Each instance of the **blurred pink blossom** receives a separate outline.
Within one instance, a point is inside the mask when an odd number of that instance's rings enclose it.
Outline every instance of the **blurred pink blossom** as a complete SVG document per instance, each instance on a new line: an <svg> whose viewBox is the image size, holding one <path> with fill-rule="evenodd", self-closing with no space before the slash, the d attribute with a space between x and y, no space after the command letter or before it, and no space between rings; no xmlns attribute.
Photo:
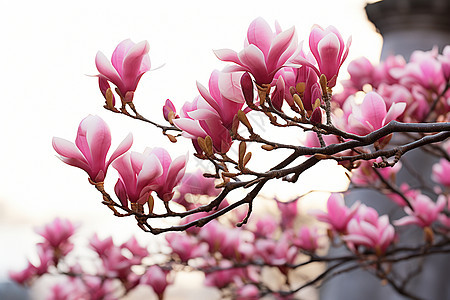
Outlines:
<svg viewBox="0 0 450 300"><path fill-rule="evenodd" d="M413 209L409 207L404 207L404 211L408 215L398 220L394 221L394 225L399 226L414 224L419 226L423 228L430 226L437 220L439 215L445 207L447 200L445 196L439 197L435 203L427 196L422 194L418 194L415 198L411 199L411 205Z"/></svg>
<svg viewBox="0 0 450 300"><path fill-rule="evenodd" d="M151 286L154 291L158 296L158 299L163 299L163 295L168 285L172 283L168 279L169 271L161 269L158 265L151 265L140 279L140 283Z"/></svg>

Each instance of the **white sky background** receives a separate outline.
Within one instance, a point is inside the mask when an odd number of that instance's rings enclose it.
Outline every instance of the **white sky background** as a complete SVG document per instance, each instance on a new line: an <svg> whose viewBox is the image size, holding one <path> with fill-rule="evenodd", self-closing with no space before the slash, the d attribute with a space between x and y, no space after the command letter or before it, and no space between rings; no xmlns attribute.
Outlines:
<svg viewBox="0 0 450 300"><path fill-rule="evenodd" d="M119 41L130 38L135 42L148 40L150 44L150 56L153 68L166 64L163 68L148 73L142 77L134 101L141 114L162 123L162 105L168 97L179 107L186 101L191 101L197 94L196 79L206 86L211 71L226 66L214 56L212 49L228 48L241 51L248 26L255 17L262 16L271 24L277 19L284 30L294 25L300 40L307 40L311 26L316 23L324 27L334 24L346 39L352 34L353 41L347 61L364 55L374 62L378 60L381 47L381 38L366 19L363 9L365 0L267 1L245 1L241 0L215 1L74 1L0 1L0 31L2 39L0 69L2 92L2 108L0 112L0 252L0 279L5 276L7 269L24 267L26 256L31 257L34 251L33 245L38 239L33 233L33 228L60 216L82 223L84 232L98 231L104 236L113 234L123 241L132 234L143 236L132 218L120 219L113 217L107 208L100 204L100 196L87 181L87 175L81 170L65 165L56 158L51 142L53 135L74 141L78 123L89 114L99 114L112 128L112 149L132 130L135 140L132 150L141 152L147 146L171 147L172 158L184 154L187 150L193 152L189 142L181 142L175 147L155 128L102 109L103 99L98 89L97 79L85 76L98 74L94 63L95 53L100 49L109 58ZM116 180L116 172L111 167L109 174L111 182ZM195 161L191 156L189 168L195 169Z"/></svg>

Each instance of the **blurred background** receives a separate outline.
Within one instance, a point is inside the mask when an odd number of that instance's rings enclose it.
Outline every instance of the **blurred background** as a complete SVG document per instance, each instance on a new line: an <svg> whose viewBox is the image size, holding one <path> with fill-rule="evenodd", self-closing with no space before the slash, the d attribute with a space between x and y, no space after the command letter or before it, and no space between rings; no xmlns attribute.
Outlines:
<svg viewBox="0 0 450 300"><path fill-rule="evenodd" d="M86 238L97 232L102 237L112 235L119 243L134 235L144 244L153 246L153 238L139 230L132 218L115 218L101 203L99 193L87 182L87 176L82 170L67 166L58 159L51 145L52 136L57 136L73 141L80 121L89 114L99 115L110 125L113 150L131 130L134 136L133 151L143 151L145 147L168 147L172 157L194 152L190 142L182 140L172 145L158 129L102 109L104 100L98 88L97 79L89 76L98 74L93 60L99 49L109 58L118 43L129 37L135 42L149 40L152 69L164 64L162 68L146 73L141 79L134 101L139 113L162 124L162 106L168 97L179 107L186 101L192 101L197 94L196 81L206 85L212 70L224 68L225 64L216 58L211 49L229 48L238 51L242 49L248 25L259 15L273 25L276 19L284 30L295 25L299 40L305 40L306 47L310 29L315 23L322 26L335 25L346 40L351 34L353 39L349 55L340 75L343 80L348 62L363 55L373 62L378 62L383 40L368 20L364 11L367 1L359 0L275 1L126 1L78 1L74 2L41 0L43 1L1 1L0 30L3 42L0 48L0 71L2 91L2 108L0 112L0 252L0 282L7 280L7 270L25 268L27 258L36 259L34 244L40 239L34 232L34 228L59 217L67 218L82 225L77 236L86 245ZM335 166L327 166L326 178L320 169L306 179L284 190L267 188L262 193L270 197L276 191L279 198L289 200L315 184L314 189L340 190L346 181L329 185L334 175ZM116 171L110 168L108 187L115 183ZM194 170L199 165L191 155L188 170Z"/></svg>

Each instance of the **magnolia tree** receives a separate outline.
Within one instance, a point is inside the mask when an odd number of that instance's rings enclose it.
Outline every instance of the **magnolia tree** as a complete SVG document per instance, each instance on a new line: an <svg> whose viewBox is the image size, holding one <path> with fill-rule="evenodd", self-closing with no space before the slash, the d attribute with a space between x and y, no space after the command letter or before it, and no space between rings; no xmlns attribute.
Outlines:
<svg viewBox="0 0 450 300"><path fill-rule="evenodd" d="M450 144L444 142L450 135L449 111L450 103L450 45L440 55L436 48L428 52L414 51L408 63L400 56L391 57L376 67L364 57L349 63L350 79L342 82L343 92L333 93L341 67L347 56L352 39L346 43L336 28L315 26L309 36L307 50L298 42L295 27L283 31L277 22L274 32L264 19L258 18L249 25L243 48L238 52L228 49L214 50L217 59L231 63L221 71L213 71L207 86L197 83L199 96L178 108L168 99L162 109L165 125L157 123L138 113L138 99L134 100L134 93L143 74L150 70L149 45L146 41L136 44L129 40L120 42L109 61L101 51L95 57L100 90L106 101L104 108L111 112L124 115L160 128L172 143L184 137L192 141L196 159L206 161L214 171L186 174L187 155L172 159L169 152L162 148L147 148L143 153L130 151L132 135L127 136L107 159L112 136L107 125L100 117L90 115L81 121L74 143L61 138L53 138L53 146L62 161L85 171L91 184L101 193L102 202L116 217L134 217L141 229L152 234L165 233L168 249L160 255L151 254L133 238L120 245L110 238L100 239L96 234L88 241L98 260L95 270L89 270L69 255L74 247L71 238L77 228L67 220L58 219L37 231L44 239L36 246L40 261L19 272L11 272L11 278L22 284L32 284L37 277L50 273L65 278L52 287L49 299L116 299L143 285L151 286L160 300L178 271L202 271L205 275L205 284L220 289L225 297L241 299L258 299L264 296L294 300L305 287L319 286L334 276L360 268L366 269L399 293L412 299L420 299L421 295L412 294L408 284L413 274L399 276L392 271L398 263L415 258L450 252L449 188L450 184ZM309 218L297 208L301 195L289 202L274 200L280 214L250 217L258 195L268 181L279 179L295 184L304 172L324 160L335 161L344 168L351 181L350 188L363 187L374 189L404 210L404 216L394 220L359 202L349 207L345 205L345 194L331 193L325 210L307 212L326 226L316 227L301 221ZM436 157L430 183L413 186L396 181L396 174L402 167L403 154L419 148ZM249 168L252 153L246 147L255 143L262 148L252 157L267 157L268 151L279 152L273 165L266 169ZM406 236L399 234L405 226L415 226L424 232L421 241L406 247L398 244ZM306 135L305 143L281 143L277 138L290 128ZM267 119L266 124L280 133L270 136L252 126L250 115L259 115ZM327 247L347 247L347 255L327 255ZM161 227L154 219L177 219L177 224ZM269 269L282 279L278 285L265 275ZM105 189L104 180L116 180L113 192ZM154 209L155 201L162 201L164 211ZM302 270L317 263L322 267L306 272ZM234 190L244 191L241 198L231 195ZM110 166L118 171L118 179L108 171Z"/></svg>

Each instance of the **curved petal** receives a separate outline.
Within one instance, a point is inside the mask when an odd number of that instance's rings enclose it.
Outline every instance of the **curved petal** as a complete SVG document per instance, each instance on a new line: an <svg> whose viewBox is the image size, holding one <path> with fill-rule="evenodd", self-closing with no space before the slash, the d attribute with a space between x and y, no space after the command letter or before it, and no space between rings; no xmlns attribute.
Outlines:
<svg viewBox="0 0 450 300"><path fill-rule="evenodd" d="M121 142L117 148L113 153L108 161L106 166L108 167L114 160L129 150L133 142L133 137L131 133L129 133L125 139Z"/></svg>
<svg viewBox="0 0 450 300"><path fill-rule="evenodd" d="M117 71L119 75L123 78L123 64L125 57L132 47L133 48L136 44L129 39L126 39L118 44L114 51L112 55L111 61L113 66Z"/></svg>
<svg viewBox="0 0 450 300"><path fill-rule="evenodd" d="M144 56L148 55L149 49L149 45L147 41L142 41L134 46L127 54L123 62L123 71L122 78L124 82L125 87L123 87L127 90L120 92L124 93L128 91L135 91L137 83L136 79L149 69L145 68L142 70L141 66Z"/></svg>
<svg viewBox="0 0 450 300"><path fill-rule="evenodd" d="M241 86L240 82L241 78L244 73L239 72L225 73L219 73L218 82L218 87L221 95L228 100L239 103L246 103L243 95Z"/></svg>
<svg viewBox="0 0 450 300"><path fill-rule="evenodd" d="M267 67L270 71L279 67L278 63L282 55L289 47L293 41L295 34L295 28L291 26L291 28L277 35L272 42L266 61ZM295 49L294 49L291 54L295 52ZM284 59L288 60L286 57Z"/></svg>
<svg viewBox="0 0 450 300"><path fill-rule="evenodd" d="M234 50L228 49L219 49L217 50L213 50L214 53L219 60L224 61L233 62L239 65L241 64L240 59L239 61L238 55Z"/></svg>
<svg viewBox="0 0 450 300"><path fill-rule="evenodd" d="M371 124L375 130L380 129L383 125L383 121L386 116L386 105L383 98L378 94L374 92L369 92L365 96L360 108L361 108L361 116L363 120Z"/></svg>
<svg viewBox="0 0 450 300"><path fill-rule="evenodd" d="M218 112L222 109L220 107L216 100L212 97L210 93L203 85L198 82L197 81L197 86L198 90L203 98L212 108Z"/></svg>
<svg viewBox="0 0 450 300"><path fill-rule="evenodd" d="M398 103L393 103L390 108L385 117L383 121L383 125L384 125L395 119L403 113L406 107L406 103L402 102Z"/></svg>
<svg viewBox="0 0 450 300"><path fill-rule="evenodd" d="M87 162L85 158L78 148L71 142L65 139L60 138L56 137L53 137L52 141L52 145L54 149L57 153L63 157L70 158L82 161Z"/></svg>
<svg viewBox="0 0 450 300"><path fill-rule="evenodd" d="M96 67L100 74L115 85L120 89L122 86L122 80L120 76L111 64L103 53L99 51L96 55L95 60Z"/></svg>
<svg viewBox="0 0 450 300"><path fill-rule="evenodd" d="M191 135L195 136L196 137L206 137L207 134L201 126L200 127L199 121L185 118L180 118L178 119L174 119L173 121L175 126Z"/></svg>
<svg viewBox="0 0 450 300"><path fill-rule="evenodd" d="M247 33L247 40L249 44L252 44L259 48L265 56L269 53L270 48L272 41L274 35L269 25L262 17L259 17L253 21L249 26Z"/></svg>
<svg viewBox="0 0 450 300"><path fill-rule="evenodd" d="M264 55L262 51L258 48L255 45L251 44L240 52L238 55L240 59L244 66L248 68L250 73L254 76L256 83L260 84L270 84L271 79L268 78L268 72L266 67Z"/></svg>

